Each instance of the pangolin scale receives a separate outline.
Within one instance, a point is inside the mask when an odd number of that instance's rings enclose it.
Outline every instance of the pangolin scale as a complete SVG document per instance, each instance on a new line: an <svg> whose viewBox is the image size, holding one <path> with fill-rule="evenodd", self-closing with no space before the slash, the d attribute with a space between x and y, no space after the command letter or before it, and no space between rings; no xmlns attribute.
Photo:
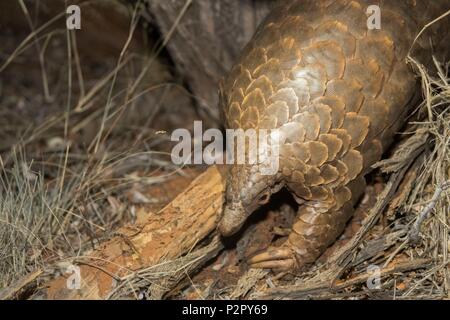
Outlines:
<svg viewBox="0 0 450 320"><path fill-rule="evenodd" d="M444 18L429 27L420 37L416 37L425 25L450 9L450 0L395 0L385 1L369 0L296 0L280 2L261 25L235 65L221 84L221 104L227 129L279 129L287 138L280 151L280 169L276 175L262 176L257 165L232 165L228 169L225 211L219 225L220 232L225 236L235 233L254 210L268 201L270 195L286 186L299 204L298 214L287 241L279 247L272 247L248 260L252 267L280 270L293 270L312 262L336 239L353 213L353 207L364 189L365 181L364 176L392 142L394 135L405 122L420 93L415 75L407 61L407 54L431 69L431 52L444 59L450 45L448 34L450 19ZM381 10L381 29L369 30L367 8L377 4Z"/></svg>

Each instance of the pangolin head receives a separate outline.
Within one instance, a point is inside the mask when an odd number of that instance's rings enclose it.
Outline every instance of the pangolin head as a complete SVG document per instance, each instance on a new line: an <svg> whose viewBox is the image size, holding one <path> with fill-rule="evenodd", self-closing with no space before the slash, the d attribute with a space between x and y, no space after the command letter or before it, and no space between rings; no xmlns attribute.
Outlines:
<svg viewBox="0 0 450 320"><path fill-rule="evenodd" d="M277 175L262 175L257 165L235 165L229 166L228 170L224 212L219 225L219 231L224 236L229 236L237 232L242 226L250 215L261 206L269 201L272 194L278 191L282 186Z"/></svg>

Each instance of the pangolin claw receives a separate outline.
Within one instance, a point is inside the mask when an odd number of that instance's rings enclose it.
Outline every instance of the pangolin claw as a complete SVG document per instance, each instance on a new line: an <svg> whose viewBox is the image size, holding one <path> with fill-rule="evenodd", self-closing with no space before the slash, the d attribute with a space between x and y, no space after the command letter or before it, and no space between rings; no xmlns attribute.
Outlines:
<svg viewBox="0 0 450 320"><path fill-rule="evenodd" d="M283 245L280 247L270 247L265 251L255 255L248 260L247 262L250 268L265 269L271 269L276 272L280 272L292 270L297 269L297 265L293 250L288 247L288 245Z"/></svg>

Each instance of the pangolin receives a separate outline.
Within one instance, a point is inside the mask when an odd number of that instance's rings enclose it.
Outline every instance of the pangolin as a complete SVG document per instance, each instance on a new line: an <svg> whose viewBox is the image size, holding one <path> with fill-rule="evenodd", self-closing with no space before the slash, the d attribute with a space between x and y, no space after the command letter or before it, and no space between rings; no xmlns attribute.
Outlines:
<svg viewBox="0 0 450 320"><path fill-rule="evenodd" d="M405 122L421 93L416 76L407 60L409 56L432 69L432 53L444 58L450 43L448 35L450 19L444 15L450 8L450 0L295 0L279 2L261 25L230 72L221 83L220 99L227 129L279 129L287 138L280 147L279 171L272 175L262 175L258 164L235 164L228 167L224 213L219 224L219 230L223 236L229 236L239 230L249 215L260 206L268 202L272 194L286 187L299 205L297 217L285 242L250 258L248 262L251 267L272 269L276 271L297 270L314 261L339 236L353 212L355 203L365 188L365 176L393 140L395 134ZM379 28L369 27L368 21L374 5L379 9Z"/></svg>

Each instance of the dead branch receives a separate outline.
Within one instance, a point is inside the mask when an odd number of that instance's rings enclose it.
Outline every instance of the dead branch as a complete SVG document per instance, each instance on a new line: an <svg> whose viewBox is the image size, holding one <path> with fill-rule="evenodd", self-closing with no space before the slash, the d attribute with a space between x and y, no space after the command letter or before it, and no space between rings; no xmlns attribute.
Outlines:
<svg viewBox="0 0 450 320"><path fill-rule="evenodd" d="M0 300L8 300L17 298L24 289L25 288L35 281L43 272L41 269L39 269L21 278L14 283L8 287L0 290Z"/></svg>
<svg viewBox="0 0 450 320"><path fill-rule="evenodd" d="M192 182L190 186L157 214L151 214L146 222L141 225L131 225L121 228L118 232L121 236L116 236L102 244L99 248L88 254L72 259L72 264L80 267L81 285L80 289L68 289L66 283L69 276L63 275L51 281L46 286L44 296L49 299L102 299L120 296L118 288L125 281L127 285L140 283L131 281L138 279L143 274L143 270L152 272L162 278L169 276L170 281L166 278L166 285L175 284L182 278L179 273L184 274L188 271L199 266L199 261L204 262L216 254L221 246L220 242L216 241L214 246L199 253L193 252L194 261L186 261L181 259L179 267L170 271L161 267L181 258L194 249L196 245L215 230L222 207L223 200L224 182L222 174L218 167L211 167ZM158 298L170 289L170 285L163 290L159 290ZM135 293L138 287L129 291Z"/></svg>
<svg viewBox="0 0 450 320"><path fill-rule="evenodd" d="M342 290L356 285L366 283L369 278L374 276L372 273L364 273L345 280L336 281L332 286L322 283L311 284L307 286L302 285L296 286L298 287L291 286L275 288L256 297L262 299L303 299L308 298L312 295L317 295L323 293L335 292L337 293ZM388 266L380 270L380 276L385 277L397 273L401 273L414 270L427 268L431 264L431 259L418 259L410 261L393 263Z"/></svg>
<svg viewBox="0 0 450 320"><path fill-rule="evenodd" d="M430 201L421 212L412 227L408 234L408 236L410 243L418 243L420 240L419 234L420 232L420 228L424 220L428 218L429 215L435 206L439 199L441 195L446 189L450 187L450 180L443 183L437 187Z"/></svg>

